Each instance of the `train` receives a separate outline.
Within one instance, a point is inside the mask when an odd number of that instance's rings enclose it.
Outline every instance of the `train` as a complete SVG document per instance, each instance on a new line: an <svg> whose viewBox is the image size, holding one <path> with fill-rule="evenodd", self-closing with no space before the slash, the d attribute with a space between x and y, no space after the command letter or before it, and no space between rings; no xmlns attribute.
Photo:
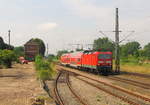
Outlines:
<svg viewBox="0 0 150 105"><path fill-rule="evenodd" d="M94 71L98 73L103 75L107 75L112 72L113 60L112 56L112 52L108 51L103 52L101 51L79 51L81 52L76 52L63 54L60 58L60 61L61 65L72 67L82 70L90 71Z"/></svg>

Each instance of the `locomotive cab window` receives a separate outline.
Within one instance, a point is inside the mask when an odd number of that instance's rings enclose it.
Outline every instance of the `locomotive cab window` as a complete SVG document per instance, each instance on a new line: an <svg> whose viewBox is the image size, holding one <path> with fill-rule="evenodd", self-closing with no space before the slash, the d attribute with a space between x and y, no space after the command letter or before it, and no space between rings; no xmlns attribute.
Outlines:
<svg viewBox="0 0 150 105"><path fill-rule="evenodd" d="M97 57L100 59L111 59L111 55L109 54L101 54Z"/></svg>

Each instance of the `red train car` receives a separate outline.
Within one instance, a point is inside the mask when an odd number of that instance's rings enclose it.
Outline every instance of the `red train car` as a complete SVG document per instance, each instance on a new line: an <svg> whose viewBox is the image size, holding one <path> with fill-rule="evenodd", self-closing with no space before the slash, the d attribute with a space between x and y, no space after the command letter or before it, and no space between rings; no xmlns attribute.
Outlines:
<svg viewBox="0 0 150 105"><path fill-rule="evenodd" d="M70 54L68 53L63 55L60 57L60 60L62 65L67 65L65 66L70 65Z"/></svg>
<svg viewBox="0 0 150 105"><path fill-rule="evenodd" d="M70 66L77 68L81 67L82 62L80 61L82 61L82 57L83 53L81 52L76 52L74 53L70 53Z"/></svg>
<svg viewBox="0 0 150 105"><path fill-rule="evenodd" d="M101 52L97 51L93 52L89 51L83 51L85 52L80 52L70 53L62 55L60 60L62 64L77 68L85 70L92 70L92 71L94 70L105 75L107 75L112 69L112 52Z"/></svg>

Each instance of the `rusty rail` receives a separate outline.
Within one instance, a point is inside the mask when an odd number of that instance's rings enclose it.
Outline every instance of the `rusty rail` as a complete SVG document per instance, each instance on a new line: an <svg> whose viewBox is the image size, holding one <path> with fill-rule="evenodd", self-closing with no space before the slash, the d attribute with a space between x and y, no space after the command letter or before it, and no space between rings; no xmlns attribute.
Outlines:
<svg viewBox="0 0 150 105"><path fill-rule="evenodd" d="M94 84L80 78L76 77L78 79L92 86L97 88L98 89L103 91L107 93L120 99L123 100L123 101L128 103L132 105L142 105L129 100L126 98L113 93L106 89L100 87Z"/></svg>
<svg viewBox="0 0 150 105"><path fill-rule="evenodd" d="M140 95L135 93L122 88L116 86L111 84L105 83L107 82L102 82L102 81L91 78L83 75L78 74L81 76L92 80L105 85L116 89L129 94L133 96L137 97L146 101L149 101L150 103L150 98Z"/></svg>
<svg viewBox="0 0 150 105"><path fill-rule="evenodd" d="M69 73L67 73L67 75L66 80L68 81L66 81L69 88L72 93L78 100L78 101L84 105L89 105L83 101L80 96L78 96L71 86L69 79Z"/></svg>
<svg viewBox="0 0 150 105"><path fill-rule="evenodd" d="M59 77L61 76L61 72L60 72L57 77L55 81L55 85L54 92L56 100L56 103L60 105L65 105L59 93L57 85L58 83Z"/></svg>
<svg viewBox="0 0 150 105"><path fill-rule="evenodd" d="M136 81L122 78L118 77L108 77L109 79L114 80L115 80L123 82L130 84L134 86L140 87L144 89L150 89L150 84L143 83Z"/></svg>
<svg viewBox="0 0 150 105"><path fill-rule="evenodd" d="M77 73L64 69L61 70L66 71L76 74L75 75L84 77L90 79L94 81L102 84L113 88L120 91L128 94L143 100L149 102L150 102L150 98L139 94L134 92L132 92L128 90L114 85L104 82L100 81L101 80L94 79L84 75ZM127 102L131 104L132 103L132 105L141 105L133 102L129 102L123 97L119 96L115 96L123 100L126 100L126 102ZM109 93L113 95L115 93ZM107 93L107 90L106 91Z"/></svg>

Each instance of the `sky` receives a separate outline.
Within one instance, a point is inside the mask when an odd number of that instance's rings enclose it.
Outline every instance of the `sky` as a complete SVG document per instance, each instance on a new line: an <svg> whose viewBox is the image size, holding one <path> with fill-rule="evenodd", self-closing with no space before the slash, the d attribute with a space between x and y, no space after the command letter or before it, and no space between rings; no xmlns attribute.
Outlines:
<svg viewBox="0 0 150 105"><path fill-rule="evenodd" d="M98 31L102 31L113 41L115 37L114 28L115 30L115 8L119 8L119 21L121 33L120 34L120 40L124 39L127 35L132 34L125 41L120 44L126 43L130 41L137 41L143 46L150 42L150 8L149 3L150 5L150 0L0 0L0 36L3 37L5 42L8 43L8 30L11 29L11 44L15 46L21 46L25 44L29 39L34 38L38 38L42 39L45 43L49 45L49 53L55 53L59 50L68 49L75 47L70 44L92 44L95 39L105 36ZM131 31L135 32L131 34Z"/></svg>

